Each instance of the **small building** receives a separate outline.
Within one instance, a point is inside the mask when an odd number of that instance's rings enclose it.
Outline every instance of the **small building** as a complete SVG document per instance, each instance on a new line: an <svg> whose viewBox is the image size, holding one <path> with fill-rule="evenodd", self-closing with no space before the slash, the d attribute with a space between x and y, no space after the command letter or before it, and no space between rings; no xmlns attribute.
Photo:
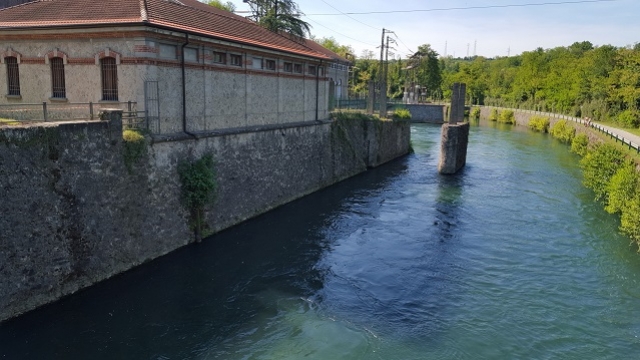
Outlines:
<svg viewBox="0 0 640 360"><path fill-rule="evenodd" d="M332 78L338 84L334 96L341 97L346 83L344 62L302 39L272 32L243 17L191 0L34 0L0 10L0 89L7 92L0 96L0 118L4 109L10 109L15 114L36 107L48 106L50 114L58 111L87 111L88 107L124 107L128 101L147 116L149 129L156 134L190 133L327 119Z"/></svg>
<svg viewBox="0 0 640 360"><path fill-rule="evenodd" d="M304 44L312 49L330 57L332 60L327 67L327 71L326 75L330 83L330 102L347 99L348 95L349 68L352 66L352 62L332 51L324 47L312 40L306 39Z"/></svg>

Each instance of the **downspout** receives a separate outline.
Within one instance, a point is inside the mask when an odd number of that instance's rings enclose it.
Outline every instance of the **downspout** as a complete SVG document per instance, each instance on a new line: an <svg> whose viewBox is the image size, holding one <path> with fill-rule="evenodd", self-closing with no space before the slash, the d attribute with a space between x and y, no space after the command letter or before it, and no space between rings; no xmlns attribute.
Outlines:
<svg viewBox="0 0 640 360"><path fill-rule="evenodd" d="M319 122L319 78L320 70L322 67L322 60L317 68L316 73L316 99L315 116L315 120Z"/></svg>
<svg viewBox="0 0 640 360"><path fill-rule="evenodd" d="M186 110L186 85L185 62L185 48L189 43L189 37L188 33L185 33L185 42L182 46L181 51L181 63L182 85L182 114L183 132L186 134L191 136L197 140L198 139L197 135L187 131Z"/></svg>

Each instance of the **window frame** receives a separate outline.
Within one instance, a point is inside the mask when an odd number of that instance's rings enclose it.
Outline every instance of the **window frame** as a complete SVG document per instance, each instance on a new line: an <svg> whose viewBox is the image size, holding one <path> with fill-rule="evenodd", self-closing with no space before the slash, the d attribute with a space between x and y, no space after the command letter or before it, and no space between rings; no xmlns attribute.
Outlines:
<svg viewBox="0 0 640 360"><path fill-rule="evenodd" d="M284 62L283 65L283 71L285 72L292 73L293 71L293 63L291 62Z"/></svg>
<svg viewBox="0 0 640 360"><path fill-rule="evenodd" d="M117 67L116 58L112 57L105 57L100 60L101 84L102 96L101 101L118 101L118 84Z"/></svg>
<svg viewBox="0 0 640 360"><path fill-rule="evenodd" d="M18 58L14 56L8 56L4 58L6 64L7 80L7 95L10 96L21 96L21 94L19 68Z"/></svg>
<svg viewBox="0 0 640 360"><path fill-rule="evenodd" d="M243 67L243 55L239 54L229 54L229 64L230 66L234 66Z"/></svg>
<svg viewBox="0 0 640 360"><path fill-rule="evenodd" d="M265 70L274 71L276 70L276 61L272 59L267 59L263 60L263 66Z"/></svg>
<svg viewBox="0 0 640 360"><path fill-rule="evenodd" d="M53 57L48 61L50 62L51 76L51 83L52 87L51 98L56 99L66 99L66 87L65 80L64 59L61 57Z"/></svg>
<svg viewBox="0 0 640 360"><path fill-rule="evenodd" d="M224 52L217 51L213 51L212 54L212 62L216 64L227 64L227 54Z"/></svg>
<svg viewBox="0 0 640 360"><path fill-rule="evenodd" d="M308 65L307 71L309 75L317 76L318 74L318 70L317 66L313 65Z"/></svg>
<svg viewBox="0 0 640 360"><path fill-rule="evenodd" d="M303 72L303 65L298 63L293 65L293 72L295 73L302 74Z"/></svg>

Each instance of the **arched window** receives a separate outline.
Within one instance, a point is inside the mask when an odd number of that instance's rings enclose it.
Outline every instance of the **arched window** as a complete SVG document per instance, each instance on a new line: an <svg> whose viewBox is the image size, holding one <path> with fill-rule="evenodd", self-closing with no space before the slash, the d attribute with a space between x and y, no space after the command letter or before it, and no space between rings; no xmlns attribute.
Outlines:
<svg viewBox="0 0 640 360"><path fill-rule="evenodd" d="M118 83L117 72L116 59L112 57L105 57L100 60L101 69L102 91L102 100L109 101L118 101Z"/></svg>
<svg viewBox="0 0 640 360"><path fill-rule="evenodd" d="M64 63L63 58L59 57L54 57L50 59L51 70L52 86L52 98L66 98L65 77L64 67Z"/></svg>
<svg viewBox="0 0 640 360"><path fill-rule="evenodd" d="M20 90L19 73L18 62L16 57L10 56L12 57L5 57L5 62L7 66L7 77L8 91L8 95L20 96Z"/></svg>

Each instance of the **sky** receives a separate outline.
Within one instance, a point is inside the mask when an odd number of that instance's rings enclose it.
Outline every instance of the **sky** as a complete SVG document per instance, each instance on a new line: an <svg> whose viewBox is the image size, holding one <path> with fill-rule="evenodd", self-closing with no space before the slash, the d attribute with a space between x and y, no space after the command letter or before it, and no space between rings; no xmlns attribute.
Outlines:
<svg viewBox="0 0 640 360"><path fill-rule="evenodd" d="M306 20L312 27L311 32L316 38L332 37L341 44L350 45L355 51L355 55L362 56L364 50L373 51L378 58L383 27L394 32L391 36L397 39L394 56L405 58L416 50L419 45L428 44L441 55L460 57L475 55L489 57L515 55L541 47L545 49L561 46L568 46L575 42L588 41L598 46L607 44L622 47L640 42L640 0L450 0L444 1L422 0L296 0ZM236 6L236 12L246 11L250 8L240 0L231 0ZM343 13L386 12L386 13L344 15Z"/></svg>

